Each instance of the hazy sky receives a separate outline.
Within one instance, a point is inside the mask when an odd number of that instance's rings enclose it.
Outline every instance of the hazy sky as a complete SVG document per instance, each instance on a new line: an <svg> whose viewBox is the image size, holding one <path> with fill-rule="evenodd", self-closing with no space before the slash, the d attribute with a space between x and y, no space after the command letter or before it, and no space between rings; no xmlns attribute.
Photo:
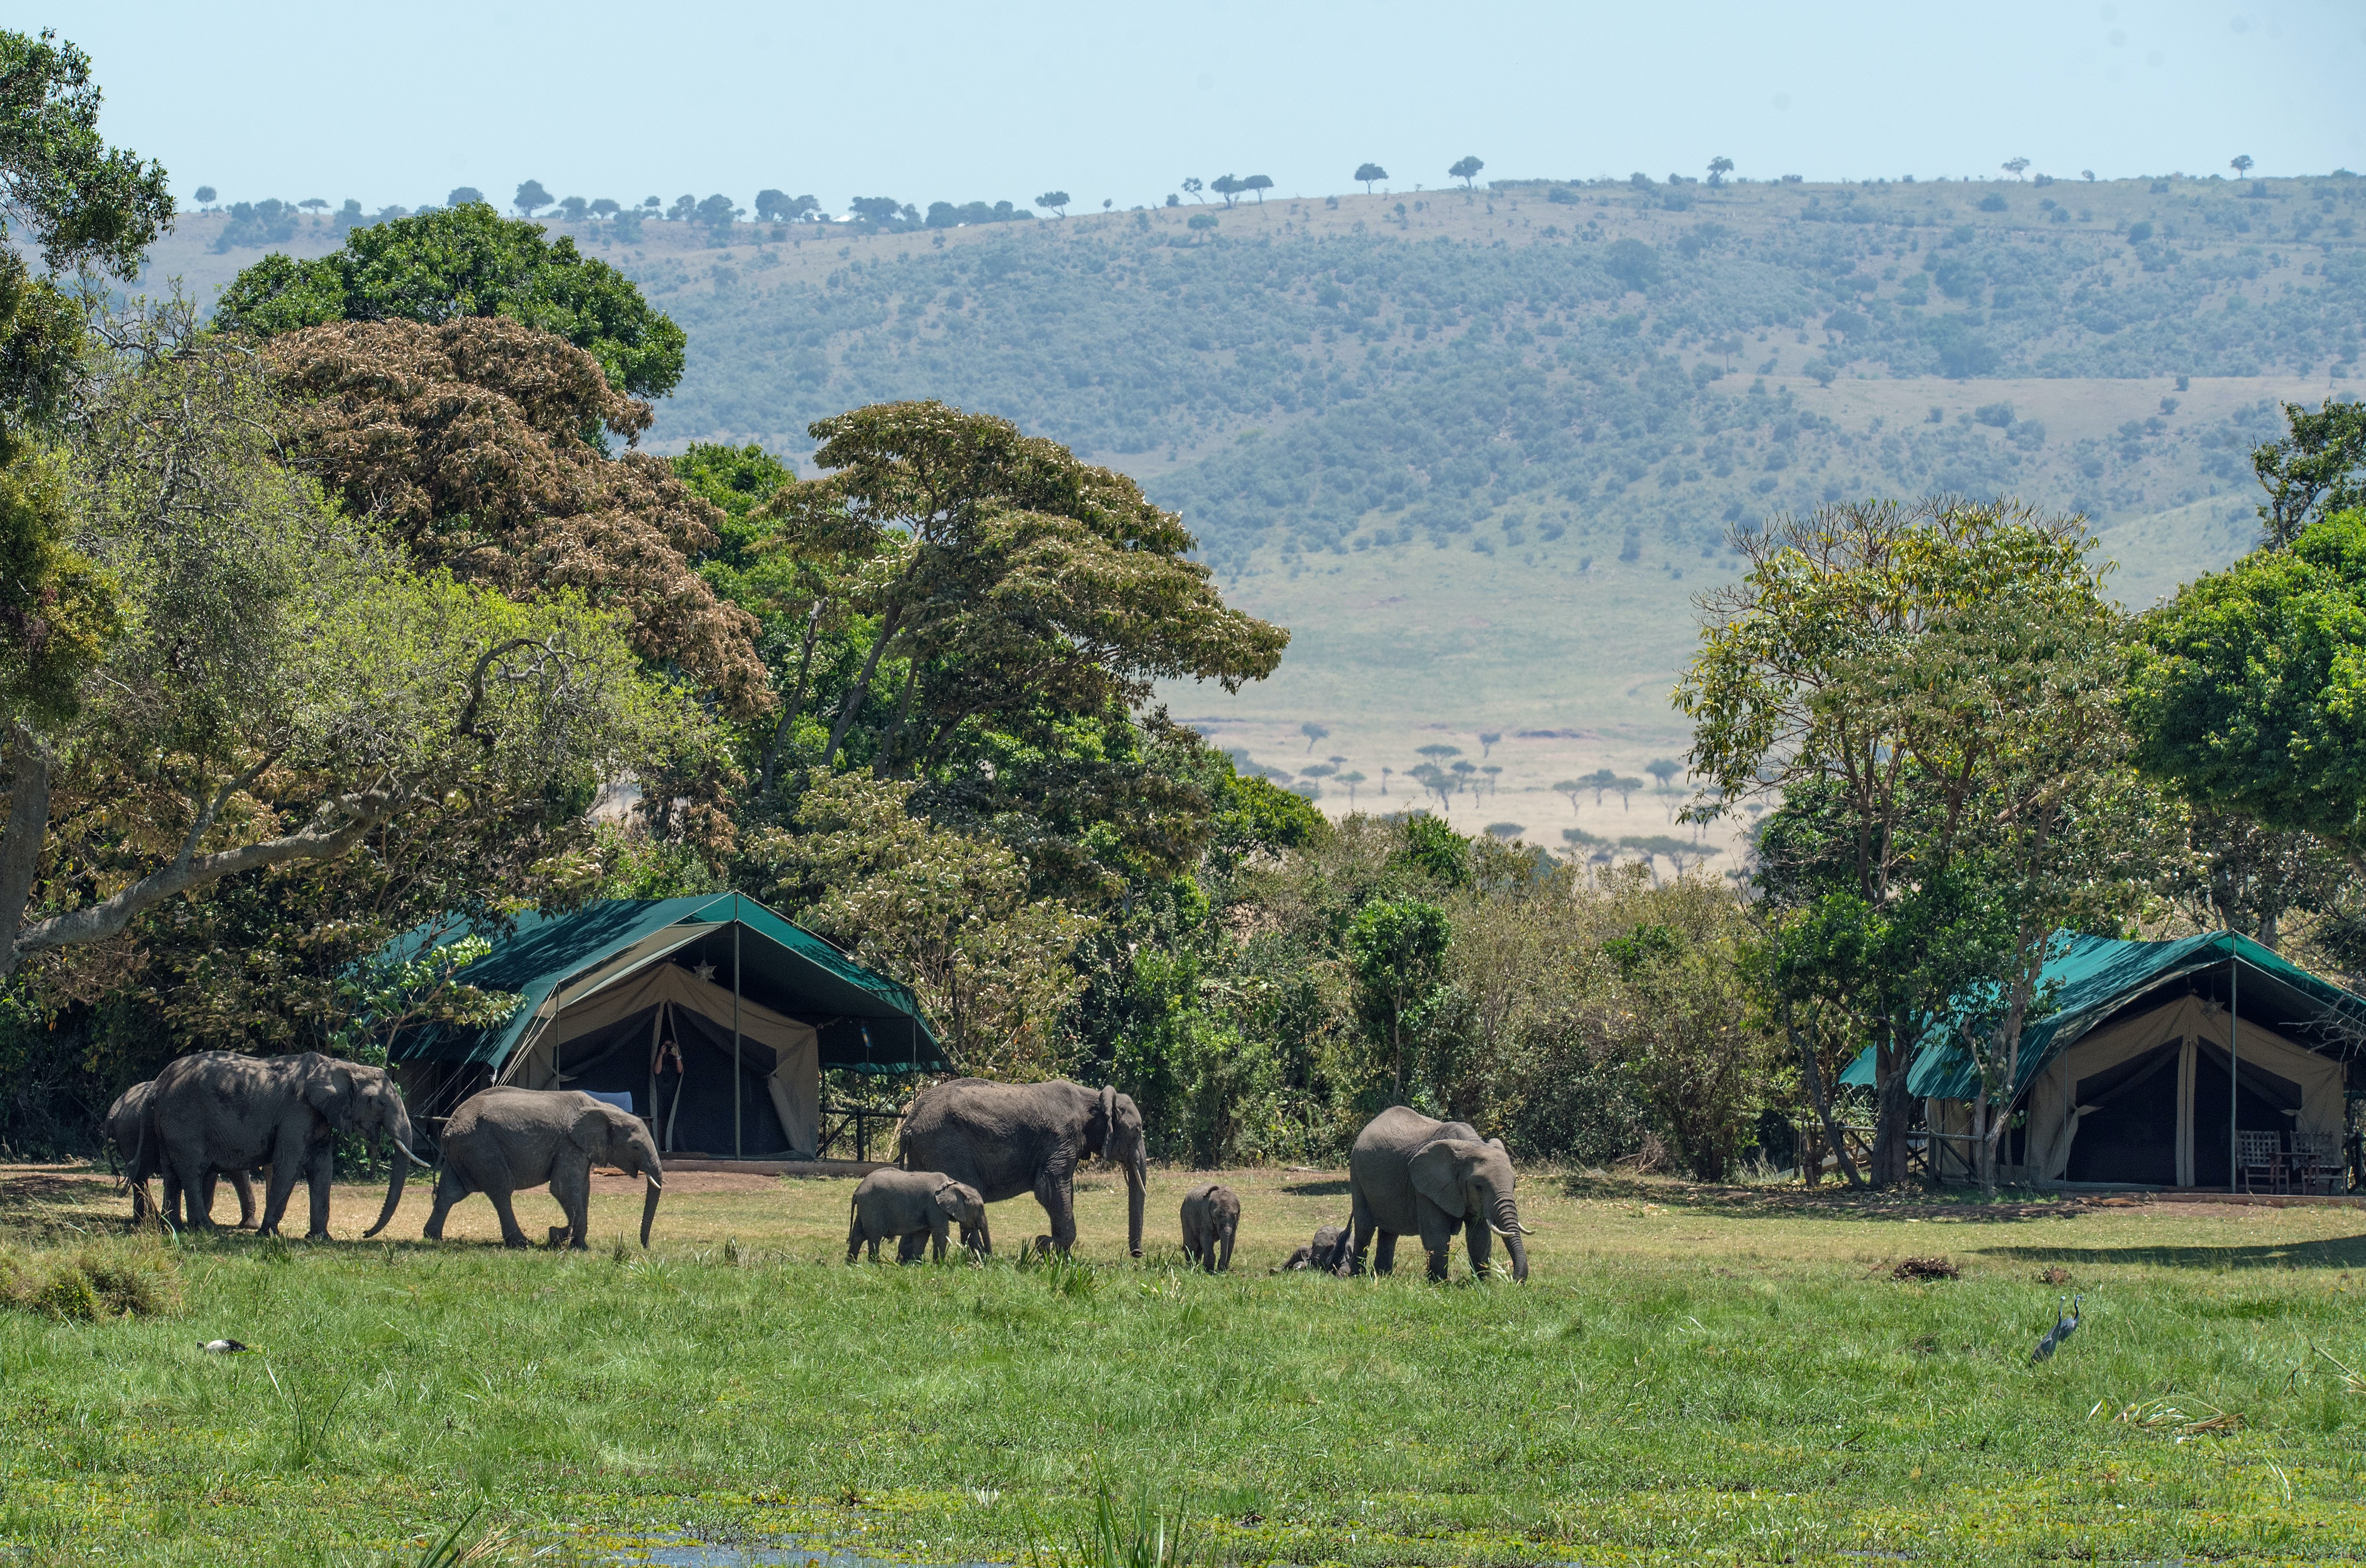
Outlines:
<svg viewBox="0 0 2366 1568"><path fill-rule="evenodd" d="M504 201L524 177L586 197L727 193L745 204L760 186L816 195L833 212L853 196L1021 202L1058 186L1086 206L1157 202L1186 175L1269 174L1281 196L1346 190L1359 161L1380 161L1400 189L1446 184L1448 164L1475 152L1491 177L1693 173L1722 154L1746 177L1992 176L2016 154L2057 175L2208 173L2248 152L2264 175L2366 167L2366 121L2355 88L2366 67L2366 6L2358 0L2100 0L1941 6L1905 4L1298 4L1234 0L1193 4L622 5L604 0L411 0L393 6L55 0L8 27L51 26L89 51L107 96L106 135L166 163L181 195L209 183L228 200L270 197L419 206L465 183Z"/></svg>

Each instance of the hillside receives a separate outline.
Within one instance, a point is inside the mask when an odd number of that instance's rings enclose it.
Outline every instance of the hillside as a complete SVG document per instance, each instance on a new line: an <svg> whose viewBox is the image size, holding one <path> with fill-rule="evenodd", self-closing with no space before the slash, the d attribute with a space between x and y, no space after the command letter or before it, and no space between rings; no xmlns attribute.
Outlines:
<svg viewBox="0 0 2366 1568"><path fill-rule="evenodd" d="M1690 596L1730 571L1723 536L1734 522L1849 496L2007 492L2093 516L2124 600L2142 604L2246 547L2253 527L2248 448L2281 424L2276 400L2338 394L2356 369L2366 277L2357 229L2366 180L1811 185L1505 184L1489 190L1291 200L883 233L857 225L738 226L727 235L653 222L629 245L594 223L579 239L631 273L691 334L691 370L651 436L661 451L698 439L757 440L797 453L810 419L873 399L930 396L1002 413L1135 475L1189 520L1234 598L1297 633L1280 675L1238 698L1177 692L1174 709L1262 763L1295 769L1336 754L1376 782L1424 743L1501 731L1497 795L1455 802L1458 822L1518 821L1550 842L1572 821L1599 832L1666 830L1642 802L1572 810L1549 784L1606 764L1628 773L1682 739L1663 696L1693 638ZM255 252L211 253L220 220L191 219L152 262L206 296Z"/></svg>

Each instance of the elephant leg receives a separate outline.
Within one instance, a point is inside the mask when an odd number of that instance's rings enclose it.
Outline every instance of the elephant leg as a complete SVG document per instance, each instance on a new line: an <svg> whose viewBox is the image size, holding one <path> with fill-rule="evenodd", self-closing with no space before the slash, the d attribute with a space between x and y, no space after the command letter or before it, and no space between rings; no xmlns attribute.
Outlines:
<svg viewBox="0 0 2366 1568"><path fill-rule="evenodd" d="M977 1247L981 1256L990 1256L992 1251L989 1226L982 1210L981 1216L976 1228Z"/></svg>
<svg viewBox="0 0 2366 1568"><path fill-rule="evenodd" d="M1450 1253L1456 1224L1451 1218L1424 1199L1416 1199L1417 1217L1420 1238L1426 1258L1428 1279L1432 1281L1442 1281L1448 1278Z"/></svg>
<svg viewBox="0 0 2366 1568"><path fill-rule="evenodd" d="M307 1240L326 1240L330 1238L329 1221L334 1159L333 1144L325 1140L310 1154L306 1173L310 1190L310 1210Z"/></svg>
<svg viewBox="0 0 2366 1568"><path fill-rule="evenodd" d="M930 1233L923 1230L906 1233L898 1237L897 1260L898 1265L915 1264L924 1260Z"/></svg>
<svg viewBox="0 0 2366 1568"><path fill-rule="evenodd" d="M1378 1231L1374 1244L1372 1269L1376 1275L1386 1276L1393 1272L1393 1258L1397 1238L1394 1232Z"/></svg>
<svg viewBox="0 0 2366 1568"><path fill-rule="evenodd" d="M1073 1212L1073 1195L1070 1173L1065 1171L1047 1171L1035 1182L1034 1194L1050 1220L1052 1243L1062 1255L1071 1252L1076 1234Z"/></svg>
<svg viewBox="0 0 2366 1568"><path fill-rule="evenodd" d="M210 1226L220 1172L208 1169L203 1179L201 1194L198 1201L202 1203L206 1222Z"/></svg>
<svg viewBox="0 0 2366 1568"><path fill-rule="evenodd" d="M589 1160L580 1168L566 1164L555 1168L549 1184L551 1194L560 1204L567 1219L569 1245L571 1249L582 1249L588 1247Z"/></svg>
<svg viewBox="0 0 2366 1568"><path fill-rule="evenodd" d="M504 1247L520 1250L528 1247L530 1243L518 1223L514 1212L512 1193L506 1187L489 1187L484 1190L499 1214Z"/></svg>
<svg viewBox="0 0 2366 1568"><path fill-rule="evenodd" d="M1474 1214L1468 1221L1466 1231L1466 1250L1474 1275L1481 1280L1488 1279L1491 1275L1493 1232L1483 1215Z"/></svg>
<svg viewBox="0 0 2366 1568"><path fill-rule="evenodd" d="M863 1239L860 1213L851 1212L846 1263L851 1267L857 1262Z"/></svg>
<svg viewBox="0 0 2366 1568"><path fill-rule="evenodd" d="M278 1234L297 1180L300 1173L299 1161L293 1157L275 1156L270 1168L271 1173L262 1221L257 1233L264 1235Z"/></svg>
<svg viewBox="0 0 2366 1568"><path fill-rule="evenodd" d="M242 1168L229 1173L239 1200L240 1209L239 1229L252 1230L257 1223L257 1210L254 1187L251 1173Z"/></svg>
<svg viewBox="0 0 2366 1568"><path fill-rule="evenodd" d="M1337 1277L1347 1278L1363 1271L1367 1247L1371 1244L1378 1228L1376 1222L1361 1192L1351 1186L1351 1213L1347 1234L1340 1237L1338 1258L1334 1272Z"/></svg>
<svg viewBox="0 0 2366 1568"><path fill-rule="evenodd" d="M210 1211L204 1203L208 1171L200 1161L191 1158L175 1158L167 1168L167 1181L171 1191L167 1200L176 1209L186 1209L186 1225L192 1230L210 1228Z"/></svg>
<svg viewBox="0 0 2366 1568"><path fill-rule="evenodd" d="M445 1223L451 1209L468 1195L469 1190L466 1182L447 1167L439 1173L434 1195L433 1208L422 1232L423 1238L431 1240L442 1240Z"/></svg>
<svg viewBox="0 0 2366 1568"><path fill-rule="evenodd" d="M1228 1230L1222 1235L1222 1256L1216 1266L1215 1271L1221 1272L1228 1271L1235 1236L1232 1231Z"/></svg>
<svg viewBox="0 0 2366 1568"><path fill-rule="evenodd" d="M947 1249L949 1220L944 1214L939 1213L932 1216L930 1224L930 1242L932 1261L941 1266L945 1258Z"/></svg>

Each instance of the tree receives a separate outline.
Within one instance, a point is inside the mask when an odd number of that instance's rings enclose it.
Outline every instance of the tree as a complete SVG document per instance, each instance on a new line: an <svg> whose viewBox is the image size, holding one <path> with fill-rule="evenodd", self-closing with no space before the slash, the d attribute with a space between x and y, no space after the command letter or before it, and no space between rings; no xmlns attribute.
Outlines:
<svg viewBox="0 0 2366 1568"><path fill-rule="evenodd" d="M588 209L592 218L599 220L612 219L623 209L615 199L603 197L592 200Z"/></svg>
<svg viewBox="0 0 2366 1568"><path fill-rule="evenodd" d="M1662 791L1669 789L1673 777L1683 770L1682 764L1671 759L1657 758L1646 764L1645 772L1650 774Z"/></svg>
<svg viewBox="0 0 2366 1568"><path fill-rule="evenodd" d="M220 297L216 326L261 337L340 321L372 321L397 318L434 324L461 317L506 317L558 335L595 356L616 390L642 400L664 397L681 378L686 340L679 325L649 306L631 281L604 263L582 255L570 236L548 243L537 224L503 220L481 203L352 230L342 251L309 262L273 254L241 272Z"/></svg>
<svg viewBox="0 0 2366 1568"><path fill-rule="evenodd" d="M2355 671L2366 656L2366 510L2350 510L2304 527L2285 549L2259 552L2185 585L2169 604L2144 615L2124 709L2136 738L2135 761L2148 776L2170 784L2203 807L2240 815L2267 828L2315 834L2358 865L2366 865L2366 742L2356 721Z"/></svg>
<svg viewBox="0 0 2366 1568"><path fill-rule="evenodd" d="M325 198L307 198L296 204L300 208L316 213L326 209L329 204Z"/></svg>
<svg viewBox="0 0 2366 1568"><path fill-rule="evenodd" d="M780 190L768 188L758 193L755 198L755 210L760 220L769 222L784 222L795 220L818 210L817 201L811 196L791 197Z"/></svg>
<svg viewBox="0 0 2366 1568"><path fill-rule="evenodd" d="M75 519L65 544L103 571L116 605L84 612L88 669L70 684L24 692L20 659L7 660L9 817L0 845L0 974L35 955L107 941L168 900L266 868L339 859L403 813L434 814L457 795L524 819L628 769L649 769L669 741L701 728L694 712L644 675L607 616L565 597L531 606L402 564L284 460L283 414L253 356L197 331L190 310L175 305L158 316L114 321L93 355L74 435L51 470Z"/></svg>
<svg viewBox="0 0 2366 1568"><path fill-rule="evenodd" d="M1311 755L1315 743L1328 737L1330 733L1327 728L1312 721L1308 721L1301 726L1300 733L1307 739L1307 753Z"/></svg>
<svg viewBox="0 0 2366 1568"><path fill-rule="evenodd" d="M1267 190L1272 188L1274 183L1269 176L1260 174L1254 174L1245 178L1240 185L1241 190L1255 192L1261 206L1263 199L1263 193Z"/></svg>
<svg viewBox="0 0 2366 1568"><path fill-rule="evenodd" d="M766 674L752 647L753 624L742 611L719 603L686 559L715 544L715 509L688 492L663 460L639 452L610 459L592 440L603 432L631 439L648 427L651 411L615 391L591 354L512 320L469 316L430 326L412 321L341 322L280 334L265 344L264 360L284 387L304 398L286 423L293 451L356 516L367 516L422 570L447 570L523 600L569 590L603 613L622 615L635 647L655 664L682 669L742 717L769 707Z"/></svg>
<svg viewBox="0 0 2366 1568"><path fill-rule="evenodd" d="M1724 184L1724 176L1731 172L1736 166L1731 159L1722 156L1712 158L1708 165L1708 184L1714 187Z"/></svg>
<svg viewBox="0 0 2366 1568"><path fill-rule="evenodd" d="M1617 790L1622 796L1622 810L1631 809L1631 794L1643 787L1643 780L1629 776L1617 776L1609 781L1609 787Z"/></svg>
<svg viewBox="0 0 2366 1568"><path fill-rule="evenodd" d="M1386 169L1375 163L1367 162L1358 165L1351 178L1365 185L1369 195L1373 183L1385 180L1390 177Z"/></svg>
<svg viewBox="0 0 2366 1568"><path fill-rule="evenodd" d="M1065 218L1065 209L1072 202L1069 194L1061 190L1051 190L1038 196L1035 199L1038 206L1053 209Z"/></svg>
<svg viewBox="0 0 2366 1568"><path fill-rule="evenodd" d="M1213 214L1199 213L1191 216L1187 221L1187 228L1195 232L1212 233L1219 228L1220 220Z"/></svg>
<svg viewBox="0 0 2366 1568"><path fill-rule="evenodd" d="M1475 177L1484 167L1483 162L1475 155L1468 155L1450 166L1448 172L1449 176L1463 180L1468 189L1475 186Z"/></svg>
<svg viewBox="0 0 2366 1568"><path fill-rule="evenodd" d="M1618 775L1611 769L1603 767L1584 776L1583 782L1585 787L1591 788L1594 793L1597 807L1602 805L1605 793L1617 786Z"/></svg>
<svg viewBox="0 0 2366 1568"><path fill-rule="evenodd" d="M2366 506L2366 403L2329 400L2314 412L2299 404L2284 404L2289 433L2285 438L2261 445L2251 454L2254 471L2270 498L2259 509L2264 546L2272 549L2285 548L2301 531L2329 514Z"/></svg>
<svg viewBox="0 0 2366 1568"><path fill-rule="evenodd" d="M1236 195L1245 188L1242 182L1227 173L1210 183L1210 188L1223 198L1225 207L1230 208L1234 205Z"/></svg>
<svg viewBox="0 0 2366 1568"><path fill-rule="evenodd" d="M2005 162L2001 166L2007 172L2011 173L2018 179L2022 178L2024 171L2030 166L2030 160L2024 157L2016 157Z"/></svg>
<svg viewBox="0 0 2366 1568"><path fill-rule="evenodd" d="M719 236L727 233L745 209L735 206L728 197L717 193L710 196L698 203L692 216L693 220Z"/></svg>
<svg viewBox="0 0 2366 1568"><path fill-rule="evenodd" d="M2011 682L2041 682L2064 650L2104 636L2112 619L2080 523L2007 502L1985 507L1931 502L1838 506L1734 536L1751 568L1741 585L1705 597L1703 645L1678 687L1677 704L1696 723L1689 771L1717 795L1687 812L1697 821L1754 796L1779 793L1784 803L1761 840L1762 886L1788 908L1844 896L1880 931L1917 931L1917 898L1941 885L1963 848L1977 805L2016 738ZM1875 1041L1878 1104L1874 1177L1886 1184L1904 1179L1907 1066L1965 976L1918 957L1921 947L1903 938L1876 945L1889 957L1868 966L1865 989L1849 993L1857 1028Z"/></svg>
<svg viewBox="0 0 2366 1568"><path fill-rule="evenodd" d="M856 958L907 983L967 1072L1032 1080L1056 1076L1071 1066L1062 1017L1084 983L1068 960L1097 922L1031 890L1027 864L1004 846L944 830L910 813L915 784L855 773L827 777L806 791L797 807L798 835L776 833L757 841L752 852L778 879L771 892L793 908L802 921L845 945Z"/></svg>
<svg viewBox="0 0 2366 1568"><path fill-rule="evenodd" d="M791 531L861 536L879 566L858 592L859 613L877 619L872 639L833 716L819 765L832 765L891 647L908 662L880 761L907 765L941 756L966 723L1037 709L1048 700L1087 710L1144 700L1156 679L1214 679L1231 692L1272 671L1288 634L1223 605L1206 568L1186 558L1196 543L1175 514L1156 509L1129 478L1081 463L1055 442L1023 436L1011 423L926 401L873 405L812 424L822 478L784 488L771 510Z"/></svg>
<svg viewBox="0 0 2366 1568"><path fill-rule="evenodd" d="M1376 899L1358 912L1346 931L1346 949L1355 983L1357 1012L1376 1044L1383 1050L1391 1076L1391 1103L1403 1103L1407 1076L1406 1035L1418 1028L1437 990L1442 963L1448 947L1452 929L1444 908L1414 897Z"/></svg>
<svg viewBox="0 0 2366 1568"><path fill-rule="evenodd" d="M1482 760L1491 753L1493 745L1500 742L1503 738L1502 732L1481 732L1478 736L1482 745Z"/></svg>
<svg viewBox="0 0 2366 1568"><path fill-rule="evenodd" d="M1569 799L1573 814L1579 809L1577 795L1589 785L1585 781L1574 780L1563 780L1556 783L1551 786L1554 792L1562 795Z"/></svg>
<svg viewBox="0 0 2366 1568"><path fill-rule="evenodd" d="M1500 773L1504 771L1502 765L1488 763L1482 765L1480 771L1486 775L1488 794L1491 798L1494 795Z"/></svg>
<svg viewBox="0 0 2366 1568"><path fill-rule="evenodd" d="M453 189L447 195L445 206L448 208L457 208L467 205L485 202L486 198L481 191L474 187L463 186Z"/></svg>
<svg viewBox="0 0 2366 1568"><path fill-rule="evenodd" d="M1341 772L1337 776L1338 782L1347 788L1349 795L1349 803L1351 810L1355 807L1356 787L1366 781L1366 776L1358 771Z"/></svg>
<svg viewBox="0 0 2366 1568"><path fill-rule="evenodd" d="M1419 747L1416 753L1441 764L1444 759L1461 755L1459 747L1449 743L1435 742Z"/></svg>
<svg viewBox="0 0 2366 1568"><path fill-rule="evenodd" d="M2230 161L2230 167L2240 176L2248 175L2248 172L2254 165L2254 161L2248 154L2238 155Z"/></svg>
<svg viewBox="0 0 2366 1568"><path fill-rule="evenodd" d="M559 214L562 220L569 222L582 222L588 216L590 206L586 199L579 196L570 196L559 201Z"/></svg>
<svg viewBox="0 0 2366 1568"><path fill-rule="evenodd" d="M1179 183L1181 190L1196 201L1203 188L1202 182L1198 177L1187 177Z"/></svg>
<svg viewBox="0 0 2366 1568"><path fill-rule="evenodd" d="M552 205L553 199L538 180L529 179L517 186L513 204L523 217L530 219L538 209Z"/></svg>
<svg viewBox="0 0 2366 1568"><path fill-rule="evenodd" d="M218 193L212 186L198 186L193 193L193 198L201 206L210 206L218 198Z"/></svg>

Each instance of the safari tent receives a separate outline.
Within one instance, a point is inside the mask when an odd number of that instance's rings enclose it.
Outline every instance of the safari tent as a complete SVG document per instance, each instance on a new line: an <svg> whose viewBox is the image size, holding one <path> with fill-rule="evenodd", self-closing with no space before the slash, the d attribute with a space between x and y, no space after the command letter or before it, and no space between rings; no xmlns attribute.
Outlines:
<svg viewBox="0 0 2366 1568"><path fill-rule="evenodd" d="M951 1063L907 988L853 962L828 943L745 896L727 894L662 900L607 900L551 919L527 915L458 976L468 984L519 994L522 1002L506 1024L478 1031L428 1024L398 1032L389 1055L416 1115L436 1118L487 1084L584 1089L603 1095L648 1122L663 1153L728 1158L813 1158L821 1144L821 1074L825 1066L886 1075L949 1070ZM469 928L459 925L404 938L414 952L460 940Z"/></svg>
<svg viewBox="0 0 2366 1568"><path fill-rule="evenodd" d="M2366 1093L2366 1067L2356 1043L2366 1035L2366 1002L2248 938L2221 931L2171 942L2127 942L2070 934L2044 971L2053 1010L2026 1026L2011 1105L2022 1114L2000 1147L2000 1177L2040 1186L2112 1186L2232 1190L2257 1179L2238 1160L2241 1134L2273 1134L2278 1149L2295 1149L2293 1134L2339 1142L2347 1134L2349 1104ZM1977 1068L1959 1043L1947 1039L1928 1043L1910 1067L1909 1090L1923 1101L1933 1174L1945 1180L1973 1178L1972 1107L1978 1085ZM1872 1086L1870 1050L1844 1073L1842 1082Z"/></svg>

